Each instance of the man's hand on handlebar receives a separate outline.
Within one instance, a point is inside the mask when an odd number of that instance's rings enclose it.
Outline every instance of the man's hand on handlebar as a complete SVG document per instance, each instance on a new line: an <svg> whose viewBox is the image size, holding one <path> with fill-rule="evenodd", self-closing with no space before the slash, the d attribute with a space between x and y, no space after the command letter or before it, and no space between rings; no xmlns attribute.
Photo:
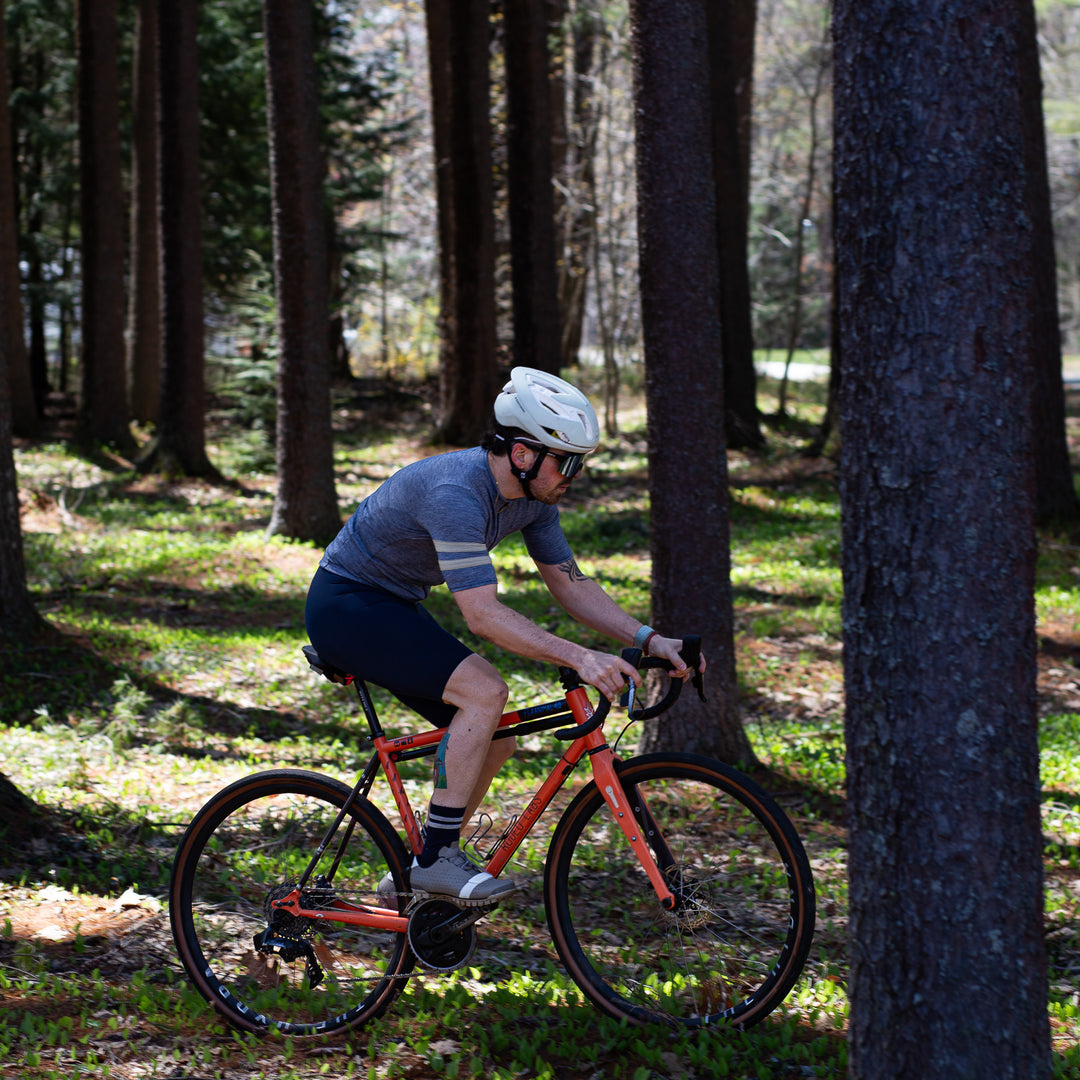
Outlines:
<svg viewBox="0 0 1080 1080"><path fill-rule="evenodd" d="M612 702L621 694L628 682L639 688L642 684L642 673L623 657L587 649L583 660L576 669L582 681L593 686ZM700 657L696 669L690 667L680 653L686 642L682 639L664 638L657 635L650 641L649 657L671 664L670 677L684 681L704 673L706 667L705 657Z"/></svg>
<svg viewBox="0 0 1080 1080"><path fill-rule="evenodd" d="M668 661L673 666L669 676L685 681L693 677L695 673L681 656L680 651L683 647L684 643L682 639L666 638L656 635L649 644L649 655ZM697 673L704 673L706 668L706 659L701 655L697 669Z"/></svg>
<svg viewBox="0 0 1080 1080"><path fill-rule="evenodd" d="M637 686L641 685L642 676L638 670L620 656L592 650L586 650L584 658L576 668L578 675L582 681L595 687L610 701L614 702L628 682L633 682Z"/></svg>

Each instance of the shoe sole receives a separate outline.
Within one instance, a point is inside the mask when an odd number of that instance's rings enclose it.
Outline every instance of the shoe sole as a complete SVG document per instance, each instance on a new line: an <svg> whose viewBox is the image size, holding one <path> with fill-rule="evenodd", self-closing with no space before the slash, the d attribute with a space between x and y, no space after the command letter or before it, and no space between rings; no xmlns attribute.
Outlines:
<svg viewBox="0 0 1080 1080"><path fill-rule="evenodd" d="M494 895L483 898L463 898L452 894L432 892L418 888L414 888L411 893L414 903L429 899L445 900L463 908L470 908L494 906L517 891L519 886L514 887Z"/></svg>

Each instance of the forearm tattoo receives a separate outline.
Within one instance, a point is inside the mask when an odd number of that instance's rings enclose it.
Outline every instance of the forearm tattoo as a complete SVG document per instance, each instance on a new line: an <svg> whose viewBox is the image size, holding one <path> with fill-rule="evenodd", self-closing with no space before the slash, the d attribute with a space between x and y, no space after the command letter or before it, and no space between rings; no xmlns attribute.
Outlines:
<svg viewBox="0 0 1080 1080"><path fill-rule="evenodd" d="M589 580L588 576L581 571L577 564L575 559L572 558L558 565L558 569L567 575L571 581L578 582Z"/></svg>

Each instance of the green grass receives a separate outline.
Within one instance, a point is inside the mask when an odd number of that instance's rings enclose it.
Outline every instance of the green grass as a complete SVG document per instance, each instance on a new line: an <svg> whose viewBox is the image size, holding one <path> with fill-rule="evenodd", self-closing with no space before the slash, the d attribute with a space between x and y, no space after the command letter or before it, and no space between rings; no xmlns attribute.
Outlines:
<svg viewBox="0 0 1080 1080"><path fill-rule="evenodd" d="M126 889L162 898L179 829L210 794L234 778L275 765L301 766L348 778L365 758L351 694L311 675L302 660L304 593L320 554L310 547L265 538L273 494L270 462L257 438L226 431L211 447L211 458L244 488L160 482L72 457L61 442L25 448L16 454L21 486L30 497L25 539L31 588L39 607L67 636L62 644L0 654L0 732L5 774L57 815L57 835L6 859L0 886L0 1060L17 1076L126 1075L134 1060L147 1076L460 1076L771 1077L846 1076L844 777L840 617L840 510L833 476L800 466L799 441L821 414L821 386L792 386L790 423L763 456L731 454L733 573L739 677L747 728L758 754L781 775L798 776L799 789L779 793L811 851L819 892L819 934L803 979L775 1015L750 1032L697 1035L622 1028L599 1017L554 963L539 901L515 908L499 931L539 951L528 971L466 969L448 977L416 979L388 1016L348 1038L323 1044L248 1040L227 1029L186 986L162 914L148 910L142 935L55 943L15 929L46 884L110 905ZM1047 898L1056 1076L1077 1074L1077 852L1080 848L1080 701L1072 703L1080 599L1076 587L1077 546L1047 537L1040 550L1037 604L1041 632L1062 654L1045 666L1042 764L1048 853ZM631 425L613 450L598 455L563 523L584 568L642 619L649 613L648 508L643 434ZM376 419L340 442L335 459L343 514L404 460L426 451L420 423L393 432ZM519 542L507 542L495 553L507 601L555 632L589 640L549 599ZM500 776L487 809L499 821L522 808L556 759L550 746L535 737ZM515 703L556 697L551 670L482 648L510 682ZM429 601L436 616L464 633L454 600L438 589ZM427 764L405 769L410 794L426 790ZM390 727L407 719L401 706L380 697L379 708ZM526 874L542 873L542 846L518 856Z"/></svg>

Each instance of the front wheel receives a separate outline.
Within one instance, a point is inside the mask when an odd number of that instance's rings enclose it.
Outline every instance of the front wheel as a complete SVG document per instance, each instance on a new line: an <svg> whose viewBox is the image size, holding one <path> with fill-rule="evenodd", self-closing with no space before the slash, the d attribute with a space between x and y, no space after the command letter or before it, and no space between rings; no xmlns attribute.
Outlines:
<svg viewBox="0 0 1080 1080"><path fill-rule="evenodd" d="M170 920L179 957L198 991L237 1027L261 1033L274 1028L287 1035L325 1035L352 1028L380 1014L400 990L415 960L404 934L324 919L296 918L269 905L295 888L351 791L344 784L319 774L283 769L252 775L224 789L201 809L183 836L175 858L170 889ZM403 844L380 811L365 799L356 800L312 874L302 898L308 909L379 907L378 884L389 873L399 894L406 890L406 858ZM341 838L348 837L336 867Z"/></svg>
<svg viewBox="0 0 1080 1080"><path fill-rule="evenodd" d="M778 805L758 786L736 770L712 759L680 754L656 754L618 763L617 770L635 819L676 901L673 911L664 910L649 879L593 781L586 785L566 810L553 836L545 870L545 900L553 941L571 976L593 1003L608 1015L640 1023L661 1021L695 1027L724 1022L746 1027L759 1021L784 999L802 970L814 933L815 895L808 859L793 826Z"/></svg>

